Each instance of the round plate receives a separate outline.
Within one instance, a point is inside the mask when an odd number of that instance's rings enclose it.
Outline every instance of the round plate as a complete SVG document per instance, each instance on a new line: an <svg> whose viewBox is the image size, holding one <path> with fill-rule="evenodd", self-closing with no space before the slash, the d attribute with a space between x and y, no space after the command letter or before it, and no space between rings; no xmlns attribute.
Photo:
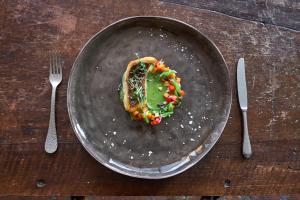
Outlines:
<svg viewBox="0 0 300 200"><path fill-rule="evenodd" d="M72 126L81 143L94 158L107 167L122 174L135 177L151 179L158 179L172 176L184 171L195 164L209 151L219 138L224 128L228 118L231 105L231 88L228 70L221 53L211 41L196 29L186 23L173 19L161 17L131 17L119 21L107 27L92 37L83 48L76 59L70 75L67 94L68 110ZM178 107L171 117L163 120L161 124L153 127L142 122L133 121L125 110L118 94L118 88L123 74L129 61L136 59L136 53L139 57L152 56L162 60L173 69L177 71L182 80L182 86L186 94L179 109Z"/></svg>

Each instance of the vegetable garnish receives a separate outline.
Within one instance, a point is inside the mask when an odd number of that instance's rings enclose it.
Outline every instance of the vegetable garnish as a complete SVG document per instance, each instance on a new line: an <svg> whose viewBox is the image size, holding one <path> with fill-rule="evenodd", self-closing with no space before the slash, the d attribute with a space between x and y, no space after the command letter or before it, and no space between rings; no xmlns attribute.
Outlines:
<svg viewBox="0 0 300 200"><path fill-rule="evenodd" d="M122 79L121 97L120 97L124 104L125 110L129 112L133 120L140 120L152 125L157 125L161 122L163 118L170 117L174 112L174 108L180 106L184 93L181 87L181 79L176 76L177 72L171 69L162 61L152 57L149 57L139 58L129 63Z"/></svg>

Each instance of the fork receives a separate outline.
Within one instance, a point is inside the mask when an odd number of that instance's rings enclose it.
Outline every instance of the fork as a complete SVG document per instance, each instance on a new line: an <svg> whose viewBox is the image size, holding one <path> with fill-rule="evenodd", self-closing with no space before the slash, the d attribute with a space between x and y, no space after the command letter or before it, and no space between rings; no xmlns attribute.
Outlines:
<svg viewBox="0 0 300 200"><path fill-rule="evenodd" d="M50 69L49 80L52 86L51 105L50 117L49 126L45 143L45 151L48 153L53 153L56 151L58 146L56 129L55 118L55 104L56 90L57 86L61 83L62 79L62 62L60 57L58 53L56 52L55 52L50 55Z"/></svg>

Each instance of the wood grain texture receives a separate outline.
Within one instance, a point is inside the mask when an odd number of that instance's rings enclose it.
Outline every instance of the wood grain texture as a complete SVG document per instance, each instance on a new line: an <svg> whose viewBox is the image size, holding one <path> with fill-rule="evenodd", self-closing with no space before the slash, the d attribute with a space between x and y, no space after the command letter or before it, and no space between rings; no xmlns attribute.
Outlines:
<svg viewBox="0 0 300 200"><path fill-rule="evenodd" d="M72 200L74 200L70 198L72 197L63 197L59 196L61 197L53 196L0 196L0 200ZM76 200L78 199L73 199Z"/></svg>
<svg viewBox="0 0 300 200"><path fill-rule="evenodd" d="M264 194L291 194L300 193L300 79L299 32L285 28L252 21L247 21L210 11L186 7L154 0L148 2L139 0L123 1L104 0L100 1L0 1L0 174L0 195L7 195L145 195L215 195ZM233 86L233 102L229 121L219 141L207 156L191 169L175 177L162 180L141 180L120 175L102 166L85 151L75 136L69 122L66 104L66 95L68 75L77 54L86 41L95 33L116 20L134 15L159 15L171 17L184 21L194 26L213 40L223 54L229 68ZM57 100L57 125L59 144L58 153L48 156L43 149L49 121L51 87L48 81L48 50L59 50L64 58L63 81L58 89ZM250 160L244 160L241 154L241 116L236 99L236 62L239 57L245 57L248 89L249 107L248 117L250 134L254 155ZM36 185L38 180L45 180L45 186L39 189Z"/></svg>
<svg viewBox="0 0 300 200"><path fill-rule="evenodd" d="M108 196L97 196L89 196L88 198L87 196L85 200L200 200L201 198L200 196L196 197L198 196L124 196L120 197L112 196L114 197Z"/></svg>
<svg viewBox="0 0 300 200"><path fill-rule="evenodd" d="M300 195L284 195L280 196L220 196L222 197L214 196L96 196L76 197L78 196L72 197L64 197L58 196L60 197L54 196L47 197L39 196L26 196L22 197L18 196L6 196L0 197L0 200L82 200L80 199L89 200L214 200L268 200L298 200L300 197Z"/></svg>
<svg viewBox="0 0 300 200"><path fill-rule="evenodd" d="M295 30L300 30L300 24L299 20L300 16L300 2L292 0L278 0L274 1L266 0L249 0L245 1L235 0L228 0L224 1L212 0L160 0L162 1L191 7L195 8L204 9L225 14L234 17L247 20L259 22L265 24L280 26L288 28Z"/></svg>

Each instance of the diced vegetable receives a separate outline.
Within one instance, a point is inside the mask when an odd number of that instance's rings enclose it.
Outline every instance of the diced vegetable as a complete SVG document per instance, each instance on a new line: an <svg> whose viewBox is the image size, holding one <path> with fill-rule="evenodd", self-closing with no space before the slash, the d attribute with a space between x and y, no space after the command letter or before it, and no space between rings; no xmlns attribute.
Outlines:
<svg viewBox="0 0 300 200"><path fill-rule="evenodd" d="M176 77L175 73L173 73L169 75L168 78L171 79Z"/></svg>
<svg viewBox="0 0 300 200"><path fill-rule="evenodd" d="M180 96L184 96L185 93L184 90L180 90Z"/></svg>
<svg viewBox="0 0 300 200"><path fill-rule="evenodd" d="M173 111L174 107L175 107L173 102L169 103L167 106L167 110L169 111Z"/></svg>
<svg viewBox="0 0 300 200"><path fill-rule="evenodd" d="M168 88L169 92L174 93L175 89L175 87L173 85L169 85Z"/></svg>
<svg viewBox="0 0 300 200"><path fill-rule="evenodd" d="M163 118L171 116L173 113L173 111L169 111L171 112L166 112L161 114L162 119Z"/></svg>
<svg viewBox="0 0 300 200"><path fill-rule="evenodd" d="M156 125L160 123L162 118L161 116L159 116L155 117L155 118L152 122L151 120L151 125Z"/></svg>
<svg viewBox="0 0 300 200"><path fill-rule="evenodd" d="M169 67L164 67L163 70L163 72L166 72L170 70Z"/></svg>
<svg viewBox="0 0 300 200"><path fill-rule="evenodd" d="M159 64L156 68L157 71L162 72L163 71L163 67L160 65Z"/></svg>
<svg viewBox="0 0 300 200"><path fill-rule="evenodd" d="M159 115L157 118L156 116L154 120L158 122L159 124L161 121L161 117Z"/></svg>
<svg viewBox="0 0 300 200"><path fill-rule="evenodd" d="M171 83L174 85L175 89L175 93L178 97L179 96L181 88L181 86L174 80L176 79L171 79Z"/></svg>
<svg viewBox="0 0 300 200"><path fill-rule="evenodd" d="M157 125L158 124L155 120L151 121L150 125L151 124L152 125Z"/></svg>
<svg viewBox="0 0 300 200"><path fill-rule="evenodd" d="M137 117L139 113L138 111L134 111L133 115L135 116L133 117Z"/></svg>
<svg viewBox="0 0 300 200"><path fill-rule="evenodd" d="M148 115L143 115L144 119L144 120L148 125L150 121L149 120L147 116Z"/></svg>
<svg viewBox="0 0 300 200"><path fill-rule="evenodd" d="M166 99L167 103L174 102L176 102L177 98L177 96L173 95L169 95Z"/></svg>
<svg viewBox="0 0 300 200"><path fill-rule="evenodd" d="M171 70L164 72L160 74L160 78L165 78L172 74L176 75L174 74L178 73L174 70Z"/></svg>
<svg viewBox="0 0 300 200"><path fill-rule="evenodd" d="M153 114L149 113L148 112L147 118L150 120L154 120L155 116Z"/></svg>

